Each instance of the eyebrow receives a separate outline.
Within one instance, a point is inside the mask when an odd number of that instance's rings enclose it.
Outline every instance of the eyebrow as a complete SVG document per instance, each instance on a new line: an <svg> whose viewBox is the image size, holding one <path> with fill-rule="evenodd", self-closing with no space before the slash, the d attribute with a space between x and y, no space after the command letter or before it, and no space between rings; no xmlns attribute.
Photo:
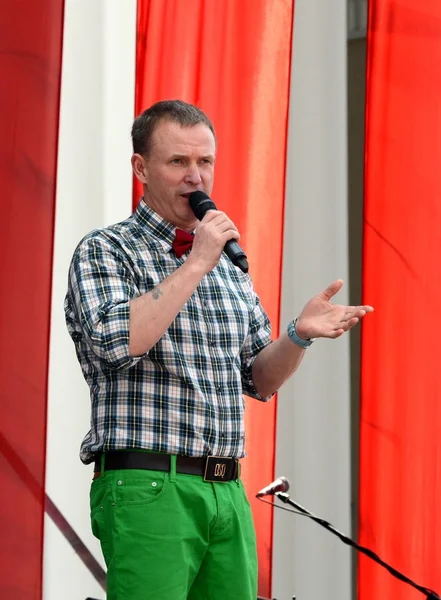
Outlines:
<svg viewBox="0 0 441 600"><path fill-rule="evenodd" d="M182 159L187 159L189 158L188 155L182 154L174 154L170 156L170 160L177 159L177 158ZM201 159L209 159L214 161L215 159L215 155L211 154L206 154L208 155L203 155L198 158Z"/></svg>

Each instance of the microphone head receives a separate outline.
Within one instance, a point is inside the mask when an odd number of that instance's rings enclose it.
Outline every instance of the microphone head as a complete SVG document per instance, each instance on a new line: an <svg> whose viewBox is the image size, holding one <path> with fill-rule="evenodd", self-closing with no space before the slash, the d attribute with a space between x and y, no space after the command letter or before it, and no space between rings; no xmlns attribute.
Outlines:
<svg viewBox="0 0 441 600"><path fill-rule="evenodd" d="M279 477L280 483L279 489L277 489L278 493L279 491L285 493L289 490L290 486L290 484L287 478L283 476Z"/></svg>
<svg viewBox="0 0 441 600"><path fill-rule="evenodd" d="M285 477L279 477L274 481L270 484L259 491L256 497L260 498L260 497L268 495L273 495L280 492L285 493L289 490L290 486L288 479Z"/></svg>
<svg viewBox="0 0 441 600"><path fill-rule="evenodd" d="M216 210L216 205L209 197L205 192L200 191L196 191L189 194L189 204L191 208L197 219L202 220L206 213L210 210Z"/></svg>

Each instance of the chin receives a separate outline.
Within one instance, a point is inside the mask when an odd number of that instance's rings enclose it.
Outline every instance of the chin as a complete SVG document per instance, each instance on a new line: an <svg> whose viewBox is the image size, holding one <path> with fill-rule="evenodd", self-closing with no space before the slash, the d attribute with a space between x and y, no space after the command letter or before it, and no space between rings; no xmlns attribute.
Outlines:
<svg viewBox="0 0 441 600"><path fill-rule="evenodd" d="M186 219L183 219L183 223L185 223L186 227L192 229L196 227L199 221L192 215L192 216Z"/></svg>
<svg viewBox="0 0 441 600"><path fill-rule="evenodd" d="M188 203L179 211L180 215L179 213L180 218L181 218L186 221L192 221L196 220L196 218Z"/></svg>
<svg viewBox="0 0 441 600"><path fill-rule="evenodd" d="M182 226L188 229L192 229L196 227L198 221L196 218L192 212L191 214L183 215L179 216L182 223Z"/></svg>

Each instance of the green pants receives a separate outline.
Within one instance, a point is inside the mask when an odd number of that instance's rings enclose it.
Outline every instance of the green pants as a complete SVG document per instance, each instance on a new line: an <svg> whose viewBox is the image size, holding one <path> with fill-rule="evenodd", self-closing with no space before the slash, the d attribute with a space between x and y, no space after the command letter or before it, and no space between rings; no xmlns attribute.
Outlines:
<svg viewBox="0 0 441 600"><path fill-rule="evenodd" d="M93 533L100 541L107 568L107 600L257 600L257 563L255 535L250 507L241 481L207 483L201 476L176 473L173 459L171 471L129 470L107 471L91 484L91 517Z"/></svg>

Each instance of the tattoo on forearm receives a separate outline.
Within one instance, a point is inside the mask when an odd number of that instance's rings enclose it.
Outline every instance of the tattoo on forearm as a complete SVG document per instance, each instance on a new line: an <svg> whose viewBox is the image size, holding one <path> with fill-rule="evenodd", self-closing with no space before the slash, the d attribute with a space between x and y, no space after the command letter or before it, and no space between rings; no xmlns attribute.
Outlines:
<svg viewBox="0 0 441 600"><path fill-rule="evenodd" d="M163 293L159 287L157 287L153 289L152 292L153 299L156 300L160 298L163 294Z"/></svg>

